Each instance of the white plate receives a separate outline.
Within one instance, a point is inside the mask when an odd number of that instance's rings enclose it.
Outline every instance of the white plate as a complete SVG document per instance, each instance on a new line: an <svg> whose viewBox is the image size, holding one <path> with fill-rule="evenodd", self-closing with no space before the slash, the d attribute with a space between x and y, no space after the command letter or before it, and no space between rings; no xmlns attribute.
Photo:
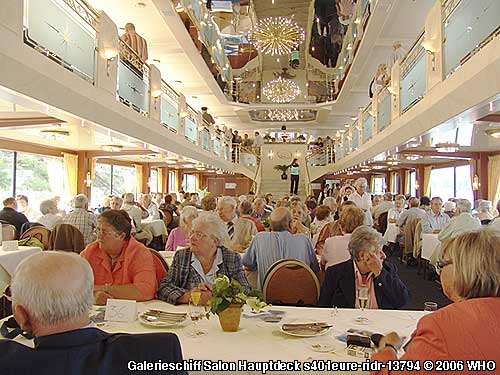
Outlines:
<svg viewBox="0 0 500 375"><path fill-rule="evenodd" d="M178 326L183 324L187 318L187 313L186 315L183 319L175 322L174 321L170 322L168 322L161 320L156 320L149 318L148 320L148 316L143 313L144 314L140 314L138 318L140 323L147 326L152 327L173 327Z"/></svg>
<svg viewBox="0 0 500 375"><path fill-rule="evenodd" d="M282 326L280 326L280 330L284 333L291 336L300 337L315 337L324 335L330 331L332 327L326 328L323 329L318 331L314 330L309 330L305 329L303 330L289 331L283 330Z"/></svg>

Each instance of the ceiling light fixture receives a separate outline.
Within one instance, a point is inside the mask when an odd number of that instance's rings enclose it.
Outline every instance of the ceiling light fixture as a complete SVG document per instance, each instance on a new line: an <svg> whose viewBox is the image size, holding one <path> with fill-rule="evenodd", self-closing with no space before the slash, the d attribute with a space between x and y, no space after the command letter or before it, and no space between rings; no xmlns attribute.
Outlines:
<svg viewBox="0 0 500 375"><path fill-rule="evenodd" d="M277 17L268 17L261 19L250 33L249 40L260 53L273 56L288 55L305 41L305 30L296 22L289 18L279 16Z"/></svg>
<svg viewBox="0 0 500 375"><path fill-rule="evenodd" d="M266 111L266 116L268 120L273 121L281 122L294 121L298 121L299 119L299 111L296 109L270 109Z"/></svg>
<svg viewBox="0 0 500 375"><path fill-rule="evenodd" d="M123 146L118 144L111 144L107 145L102 145L101 148L103 151L112 152L118 152L122 150L123 148Z"/></svg>
<svg viewBox="0 0 500 375"><path fill-rule="evenodd" d="M301 92L300 88L296 83L291 80L280 78L268 82L262 90L264 95L271 101L275 103L288 103L295 99Z"/></svg>
<svg viewBox="0 0 500 375"><path fill-rule="evenodd" d="M450 153L457 152L459 149L459 144L455 143L439 143L435 145L436 149L437 152L444 153Z"/></svg>
<svg viewBox="0 0 500 375"><path fill-rule="evenodd" d="M487 129L486 128L485 133L488 135L494 138L500 139L500 127L491 127Z"/></svg>
<svg viewBox="0 0 500 375"><path fill-rule="evenodd" d="M40 134L41 133L43 137L48 139L60 141L64 140L64 139L70 135L70 132L66 130L52 129L48 129L46 130L41 130Z"/></svg>

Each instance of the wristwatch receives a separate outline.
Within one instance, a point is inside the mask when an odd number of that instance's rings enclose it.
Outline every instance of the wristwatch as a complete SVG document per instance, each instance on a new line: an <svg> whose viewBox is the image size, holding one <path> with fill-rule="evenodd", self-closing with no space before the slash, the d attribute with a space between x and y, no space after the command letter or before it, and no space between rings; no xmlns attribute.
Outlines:
<svg viewBox="0 0 500 375"><path fill-rule="evenodd" d="M104 292L109 294L109 291L112 285L112 283L105 283L104 286Z"/></svg>

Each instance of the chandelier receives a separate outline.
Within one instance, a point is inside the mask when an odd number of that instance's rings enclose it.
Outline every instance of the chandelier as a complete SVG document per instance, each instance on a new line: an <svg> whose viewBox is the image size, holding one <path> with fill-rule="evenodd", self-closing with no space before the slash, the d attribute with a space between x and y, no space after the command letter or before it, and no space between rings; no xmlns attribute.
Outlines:
<svg viewBox="0 0 500 375"><path fill-rule="evenodd" d="M266 118L271 121L284 122L298 120L300 115L298 110L294 109L270 109L266 111Z"/></svg>
<svg viewBox="0 0 500 375"><path fill-rule="evenodd" d="M263 93L266 97L266 98L275 103L288 103L295 99L299 95L301 91L298 85L294 82L290 80L279 77L279 78L268 82L263 89Z"/></svg>
<svg viewBox="0 0 500 375"><path fill-rule="evenodd" d="M289 54L305 41L305 33L304 28L297 24L296 22L289 18L279 16L275 17L268 17L261 19L250 33L249 38L250 41L258 51L264 54L275 56Z"/></svg>

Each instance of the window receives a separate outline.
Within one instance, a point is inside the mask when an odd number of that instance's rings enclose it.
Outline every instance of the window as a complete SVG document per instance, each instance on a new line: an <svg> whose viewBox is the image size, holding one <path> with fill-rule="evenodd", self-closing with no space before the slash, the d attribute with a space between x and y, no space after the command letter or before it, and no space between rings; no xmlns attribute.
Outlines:
<svg viewBox="0 0 500 375"><path fill-rule="evenodd" d="M415 197L416 195L416 173L415 171L411 171L409 175L409 192L410 196Z"/></svg>
<svg viewBox="0 0 500 375"><path fill-rule="evenodd" d="M469 164L464 166L432 169L431 174L431 197L437 196L441 197L446 202L449 198L462 198L467 199L471 202L474 201L471 183L470 168Z"/></svg>
<svg viewBox="0 0 500 375"><path fill-rule="evenodd" d="M158 170L156 169L151 169L150 173L149 182L149 188L151 193L157 193L158 191Z"/></svg>
<svg viewBox="0 0 500 375"><path fill-rule="evenodd" d="M14 152L4 151L0 150L0 192L2 200L6 198L14 195L14 188L13 184L14 174Z"/></svg>
<svg viewBox="0 0 500 375"><path fill-rule="evenodd" d="M104 196L109 195L115 195L120 196L125 193L132 193L137 194L136 179L136 175L135 168L101 163L96 163L94 179L92 184L91 193L91 207L99 207L102 203Z"/></svg>
<svg viewBox="0 0 500 375"><path fill-rule="evenodd" d="M186 192L196 192L197 188L197 184L196 177L195 175L185 174L183 176L183 190Z"/></svg>
<svg viewBox="0 0 500 375"><path fill-rule="evenodd" d="M384 190L385 181L385 177L383 176L379 176L377 177L373 177L373 194L383 194L385 189Z"/></svg>
<svg viewBox="0 0 500 375"><path fill-rule="evenodd" d="M168 191L169 193L176 192L178 191L177 176L177 172L175 171L169 171L168 174Z"/></svg>
<svg viewBox="0 0 500 375"><path fill-rule="evenodd" d="M65 197L65 176L63 159L59 157L21 153L17 153L16 170L16 194L22 194L27 196L29 200L29 206L38 211L41 202L55 196L64 197L65 200L70 197Z"/></svg>

